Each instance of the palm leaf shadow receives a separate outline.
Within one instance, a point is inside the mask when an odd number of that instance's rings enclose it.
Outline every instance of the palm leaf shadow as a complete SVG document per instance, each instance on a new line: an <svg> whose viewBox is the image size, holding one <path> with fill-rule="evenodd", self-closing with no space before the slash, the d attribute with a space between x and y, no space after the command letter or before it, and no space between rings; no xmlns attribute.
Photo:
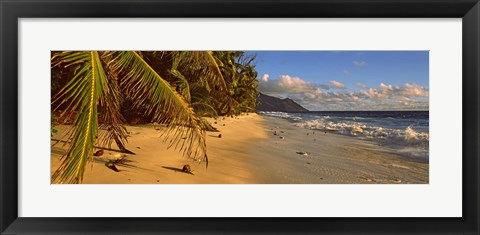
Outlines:
<svg viewBox="0 0 480 235"><path fill-rule="evenodd" d="M162 168L163 168L177 172L185 173L187 174L194 175L194 174L190 172L186 172L179 168L173 167L162 166Z"/></svg>

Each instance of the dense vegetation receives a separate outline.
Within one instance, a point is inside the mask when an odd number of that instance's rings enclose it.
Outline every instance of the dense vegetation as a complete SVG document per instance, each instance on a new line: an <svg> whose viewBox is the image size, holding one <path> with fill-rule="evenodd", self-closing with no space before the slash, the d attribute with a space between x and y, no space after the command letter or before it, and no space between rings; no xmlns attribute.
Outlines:
<svg viewBox="0 0 480 235"><path fill-rule="evenodd" d="M213 130L211 125L202 117L215 117L219 115L237 115L241 113L254 111L258 94L254 57L238 51L173 51L169 52L121 51L70 51L66 52L52 52L52 115L56 115L56 119L66 122L70 119L73 127L68 136L71 142L60 166L52 176L52 181L58 183L81 183L87 162L93 160L94 146L110 147L114 142L122 152L130 152L125 146L128 135L125 124L130 123L149 123L154 122L164 125L164 135L170 147L178 148L187 157L208 163L205 141L205 130Z"/></svg>

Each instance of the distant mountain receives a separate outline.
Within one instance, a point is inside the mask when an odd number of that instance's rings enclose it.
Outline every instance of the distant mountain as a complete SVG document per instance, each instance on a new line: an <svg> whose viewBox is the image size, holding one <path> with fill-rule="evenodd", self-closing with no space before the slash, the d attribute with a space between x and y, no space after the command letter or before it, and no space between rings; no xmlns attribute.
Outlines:
<svg viewBox="0 0 480 235"><path fill-rule="evenodd" d="M256 111L267 111L288 112L302 112L309 111L291 99L289 98L282 99L260 93L260 95L257 100L258 102L256 109Z"/></svg>

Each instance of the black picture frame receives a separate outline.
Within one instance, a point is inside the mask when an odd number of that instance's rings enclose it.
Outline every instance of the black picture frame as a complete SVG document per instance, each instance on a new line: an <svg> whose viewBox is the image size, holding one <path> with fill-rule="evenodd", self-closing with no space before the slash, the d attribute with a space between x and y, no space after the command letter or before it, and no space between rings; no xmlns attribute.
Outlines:
<svg viewBox="0 0 480 235"><path fill-rule="evenodd" d="M278 0L149 0L138 1L132 0L106 1L78 0L0 0L1 27L0 32L1 37L0 122L0 209L0 233L5 234L21 234L28 233L51 234L87 233L92 234L110 233L135 234L165 233L169 234L202 233L247 233L258 234L262 233L365 234L377 233L382 234L479 234L479 140L479 108L480 6L477 0L290 0L286 1ZM250 17L261 18L298 17L302 18L321 17L349 18L358 17L385 18L462 18L463 62L462 94L463 102L463 147L463 192L462 209L464 215L460 218L32 218L18 217L18 106L18 18L49 18L51 17L84 18L162 17L188 18L195 17Z"/></svg>

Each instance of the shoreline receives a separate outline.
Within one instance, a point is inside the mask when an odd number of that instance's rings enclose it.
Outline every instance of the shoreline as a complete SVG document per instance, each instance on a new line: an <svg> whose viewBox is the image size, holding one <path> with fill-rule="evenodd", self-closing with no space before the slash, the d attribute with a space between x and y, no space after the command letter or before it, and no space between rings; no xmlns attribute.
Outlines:
<svg viewBox="0 0 480 235"><path fill-rule="evenodd" d="M87 166L83 183L88 184L254 184L369 184L373 183L390 184L428 183L429 164L409 160L387 147L378 145L372 142L349 136L310 130L295 126L284 119L250 113L235 117L219 117L216 121L212 118L207 118L220 132L206 132L209 167L205 168L204 163L196 163L182 155L174 149L166 149L166 145L152 125L126 126L131 136L126 147L137 155L126 155L130 161L127 166L118 166L119 172L115 172L104 165L110 159L115 159L119 154L113 151L106 151L103 156L94 158L93 167ZM52 148L51 172L53 173L58 165L62 149L59 144ZM177 171L188 163L193 169L193 175ZM296 153L298 152L308 152L308 156Z"/></svg>
<svg viewBox="0 0 480 235"><path fill-rule="evenodd" d="M424 162L412 161L404 156L396 153L395 149L380 145L374 141L364 140L356 137L334 133L306 129L298 127L284 119L266 116L262 116L266 121L267 127L272 132L279 129L284 129L284 139L275 139L264 142L265 146L275 146L270 151L289 159L285 162L293 166L284 169L289 174L285 174L291 183L310 183L343 184L380 183L386 184L428 183L429 164ZM301 158L297 157L297 161L292 161L292 155L298 151L310 152L308 157ZM291 149L288 153L284 152L287 149ZM290 148L284 148L285 144Z"/></svg>

